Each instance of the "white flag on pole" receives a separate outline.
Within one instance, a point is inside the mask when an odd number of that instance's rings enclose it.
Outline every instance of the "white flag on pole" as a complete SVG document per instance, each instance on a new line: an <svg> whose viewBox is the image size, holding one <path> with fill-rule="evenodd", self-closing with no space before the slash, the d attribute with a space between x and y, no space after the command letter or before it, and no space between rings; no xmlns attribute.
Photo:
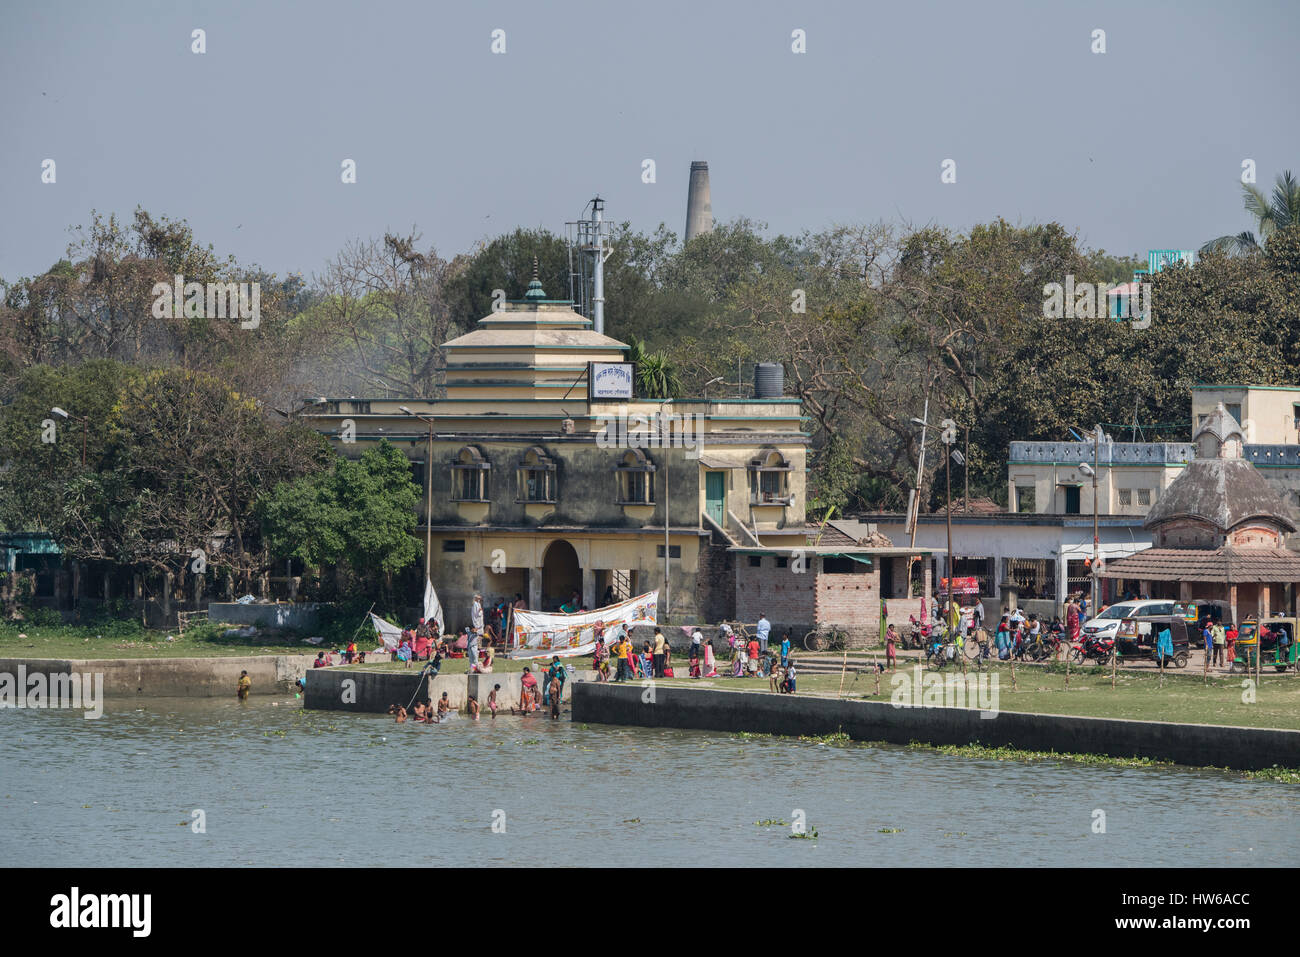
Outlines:
<svg viewBox="0 0 1300 957"><path fill-rule="evenodd" d="M444 630L445 621L442 608L430 579L426 577L426 587L424 596L423 607L425 621L431 625L436 621L437 625L436 637L440 637Z"/></svg>
<svg viewBox="0 0 1300 957"><path fill-rule="evenodd" d="M384 649L391 652L398 648L401 638L401 629L372 613L370 615L378 637L383 643Z"/></svg>

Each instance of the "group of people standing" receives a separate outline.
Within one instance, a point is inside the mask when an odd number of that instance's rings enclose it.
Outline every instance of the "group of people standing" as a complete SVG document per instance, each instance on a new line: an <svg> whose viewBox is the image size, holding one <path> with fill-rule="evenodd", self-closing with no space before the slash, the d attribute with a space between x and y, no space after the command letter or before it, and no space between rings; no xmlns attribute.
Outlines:
<svg viewBox="0 0 1300 957"><path fill-rule="evenodd" d="M623 682L640 678L669 678L675 676L672 666L672 647L660 628L654 628L654 637L643 642L640 652L635 651L625 625L617 625L609 635L598 634L593 655L593 666L597 673L597 681ZM614 677L610 676L611 661L615 667Z"/></svg>

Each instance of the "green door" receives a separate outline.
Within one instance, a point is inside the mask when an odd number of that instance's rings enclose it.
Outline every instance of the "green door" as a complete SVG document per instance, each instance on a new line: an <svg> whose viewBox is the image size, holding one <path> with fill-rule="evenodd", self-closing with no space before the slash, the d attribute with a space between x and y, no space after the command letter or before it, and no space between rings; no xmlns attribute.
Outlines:
<svg viewBox="0 0 1300 957"><path fill-rule="evenodd" d="M706 513L725 529L725 472L706 472Z"/></svg>
<svg viewBox="0 0 1300 957"><path fill-rule="evenodd" d="M1080 514L1080 486L1065 486L1065 513L1070 514Z"/></svg>

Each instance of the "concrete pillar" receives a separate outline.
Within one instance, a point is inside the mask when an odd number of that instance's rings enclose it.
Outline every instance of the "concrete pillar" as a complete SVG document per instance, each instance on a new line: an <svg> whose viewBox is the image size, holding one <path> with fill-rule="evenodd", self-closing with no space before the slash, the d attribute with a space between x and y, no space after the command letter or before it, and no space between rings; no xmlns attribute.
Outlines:
<svg viewBox="0 0 1300 957"><path fill-rule="evenodd" d="M1240 627L1240 619L1238 615L1238 606L1237 587L1235 584L1230 586L1229 593L1229 599L1231 612L1232 622L1236 626Z"/></svg>
<svg viewBox="0 0 1300 957"><path fill-rule="evenodd" d="M1262 620L1270 615L1271 586L1266 583L1260 585L1260 619Z"/></svg>
<svg viewBox="0 0 1300 957"><path fill-rule="evenodd" d="M582 590L583 602L586 608L591 609L596 607L595 601L596 597L595 592L595 569L584 567L582 570Z"/></svg>
<svg viewBox="0 0 1300 957"><path fill-rule="evenodd" d="M164 620L164 627L168 626L171 613L173 588L174 588L174 576L172 572L168 571L164 576L163 585L161 595L161 607Z"/></svg>
<svg viewBox="0 0 1300 957"><path fill-rule="evenodd" d="M1057 560L1056 610L1056 614L1064 616L1064 610L1068 596L1068 557L1063 550Z"/></svg>
<svg viewBox="0 0 1300 957"><path fill-rule="evenodd" d="M542 610L542 567L530 568L527 600L529 609L535 611Z"/></svg>

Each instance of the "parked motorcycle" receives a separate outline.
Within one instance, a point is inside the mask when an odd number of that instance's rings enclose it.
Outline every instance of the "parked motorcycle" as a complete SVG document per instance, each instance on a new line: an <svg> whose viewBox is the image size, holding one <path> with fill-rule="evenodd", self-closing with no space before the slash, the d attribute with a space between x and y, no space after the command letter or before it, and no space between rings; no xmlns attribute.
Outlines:
<svg viewBox="0 0 1300 957"><path fill-rule="evenodd" d="M1110 661L1114 653L1114 638L1103 638L1096 636L1085 636L1079 644L1072 646L1072 661L1077 664L1083 664L1093 659L1099 664L1104 664Z"/></svg>

